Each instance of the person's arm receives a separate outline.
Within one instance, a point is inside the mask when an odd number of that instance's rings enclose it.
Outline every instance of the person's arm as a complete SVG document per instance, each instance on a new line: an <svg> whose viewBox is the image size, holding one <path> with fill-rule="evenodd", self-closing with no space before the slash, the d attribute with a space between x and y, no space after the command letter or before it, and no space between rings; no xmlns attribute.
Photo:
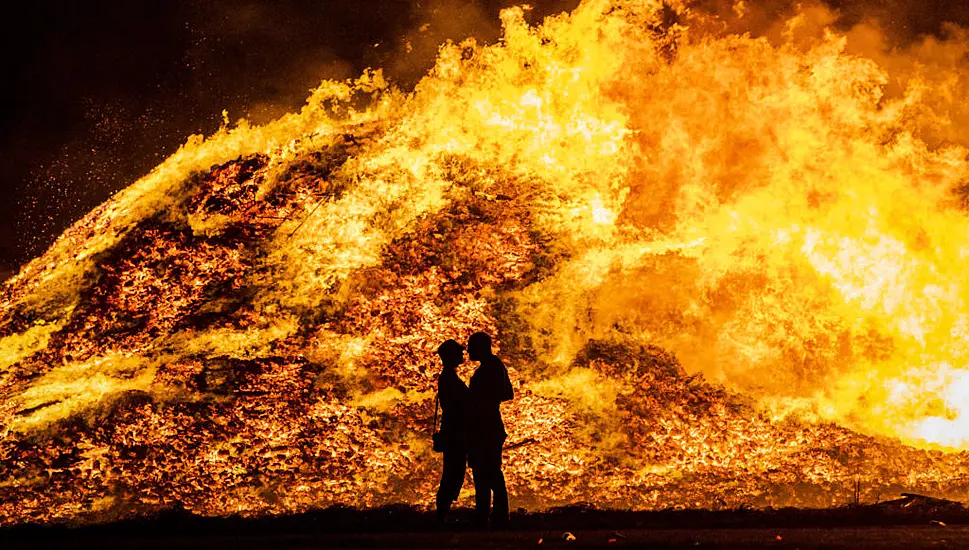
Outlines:
<svg viewBox="0 0 969 550"><path fill-rule="evenodd" d="M438 397L441 405L442 413L450 411L452 407L452 393L445 374L442 374L439 379L438 386Z"/></svg>
<svg viewBox="0 0 969 550"><path fill-rule="evenodd" d="M471 392L475 400L483 404L497 404L505 400L506 392L504 380L506 377L503 366L497 361L489 364L480 371L472 380Z"/></svg>
<svg viewBox="0 0 969 550"><path fill-rule="evenodd" d="M499 401L503 402L513 400L514 398L514 392L507 369L502 362L499 362L502 377L501 384L500 397Z"/></svg>

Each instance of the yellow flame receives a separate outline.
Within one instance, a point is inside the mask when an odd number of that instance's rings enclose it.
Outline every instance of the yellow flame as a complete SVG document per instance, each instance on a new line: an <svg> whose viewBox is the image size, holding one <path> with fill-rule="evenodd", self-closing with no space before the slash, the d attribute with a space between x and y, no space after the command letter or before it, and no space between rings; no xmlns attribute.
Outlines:
<svg viewBox="0 0 969 550"><path fill-rule="evenodd" d="M530 210L538 230L554 237L564 259L548 277L513 295L541 363L565 369L590 337L659 344L676 352L687 366L754 395L773 411L783 403L863 431L898 437L913 443L969 447L969 287L965 275L969 220L953 194L968 176L959 87L966 74L949 53L966 47L934 44L916 55L944 52L949 87L935 86L937 76L920 74L914 61L854 54L850 38L826 27L822 8L806 8L772 38L712 32L693 7L647 0L586 0L575 10L530 27L522 7L502 11L502 42L485 47L472 40L444 45L435 66L410 94L395 91L377 71L352 82L324 82L301 111L259 128L241 123L208 139L194 138L158 168L91 214L9 284L12 303L22 301L56 324L67 316L94 268L92 258L112 246L140 221L179 202L193 173L249 153L267 154L272 175L303 153L330 147L347 131L372 136L325 184L344 191L282 227L268 248L263 271L253 276L262 312L295 316L348 299L344 283L353 272L378 264L386 247L466 193L500 193L508 186ZM20 357L46 337L41 329L3 340L3 357ZM225 220L192 218L191 226L202 234L218 232ZM288 324L256 338L272 341L298 331ZM183 352L218 341L214 334L198 336ZM358 111L352 99L369 95L370 107ZM681 24L664 23L663 9L674 11ZM466 159L472 168L460 175L453 165ZM734 11L742 18L749 8L740 1Z"/></svg>

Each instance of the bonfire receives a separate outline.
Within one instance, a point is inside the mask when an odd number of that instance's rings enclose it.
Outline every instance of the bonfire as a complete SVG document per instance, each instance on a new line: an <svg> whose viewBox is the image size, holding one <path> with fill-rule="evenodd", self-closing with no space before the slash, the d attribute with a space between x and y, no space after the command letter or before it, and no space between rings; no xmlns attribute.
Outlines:
<svg viewBox="0 0 969 550"><path fill-rule="evenodd" d="M574 11L529 24L526 6L504 10L499 43L444 43L433 69L411 90L401 90L374 69L351 81L324 81L301 110L259 127L239 121L206 138L195 136L156 169L83 217L1 288L0 305L0 524L111 521L176 508L207 516L292 514L330 506L431 505L441 464L430 446L439 343L481 330L491 333L516 387L517 399L503 406L509 437L504 465L512 506L536 510L576 503L623 509L825 506L890 499L904 491L961 499L969 485L969 286L965 274L969 227L965 198L969 178L962 97L967 75L955 61L966 48L958 37L887 57L856 50L823 8L806 7L765 35L745 34L743 2L730 15L714 15L685 1L587 0Z"/></svg>

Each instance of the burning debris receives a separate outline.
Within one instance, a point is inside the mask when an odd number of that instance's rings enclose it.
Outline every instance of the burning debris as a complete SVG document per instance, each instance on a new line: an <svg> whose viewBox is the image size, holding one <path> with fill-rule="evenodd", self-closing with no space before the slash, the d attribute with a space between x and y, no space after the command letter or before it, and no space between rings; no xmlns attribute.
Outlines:
<svg viewBox="0 0 969 550"><path fill-rule="evenodd" d="M262 127L239 126L189 143L156 170L86 216L4 286L0 300L0 424L0 522L100 521L178 507L207 516L297 513L319 507L430 503L438 466L429 447L437 344L481 329L495 335L520 396L504 412L510 434L505 470L514 506L541 508L591 500L601 507L645 509L844 504L913 489L956 499L969 491L964 454L931 450L931 443L963 447L969 438L963 411L969 317L961 258L969 222L955 197L969 166L960 145L929 146L940 100L911 77L898 97L886 95L891 75L871 61L845 53L844 39L831 32L776 41L711 31L709 16L685 4L594 0L532 28L519 8L504 11L505 38L499 45L447 44L432 72L409 95L396 90L374 71L351 83L324 82L301 111Z"/></svg>

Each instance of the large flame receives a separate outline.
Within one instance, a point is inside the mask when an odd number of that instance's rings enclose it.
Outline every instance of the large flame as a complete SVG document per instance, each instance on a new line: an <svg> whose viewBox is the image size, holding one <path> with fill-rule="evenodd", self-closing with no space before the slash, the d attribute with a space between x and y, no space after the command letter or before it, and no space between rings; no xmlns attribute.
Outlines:
<svg viewBox="0 0 969 550"><path fill-rule="evenodd" d="M229 361L248 361L280 369L263 391L280 396L308 376L316 389L351 388L339 401L307 399L307 410L255 415L268 459L287 465L305 419L341 427L313 449L370 449L365 468L383 484L405 486L397 476L411 456L426 452L418 420L396 432L394 450L380 441L380 414L425 404L433 381L435 342L482 328L496 333L525 392L510 413L519 439L545 434L543 455L567 457L558 462L515 450L517 494L540 494L539 473L553 485L584 472L611 501L661 505L659 491L631 497L627 484L673 483L706 467L779 470L791 453L776 447L770 431L801 422L789 450L816 440L839 446L850 436L827 423L921 447L969 448L969 283L965 276L969 223L962 197L969 167L962 128L965 42L959 34L900 53L874 47L876 29L861 26L844 35L829 28L830 12L808 7L760 37L735 33L720 19L686 4L640 0L587 0L575 10L530 27L523 7L503 11L504 38L490 47L470 41L442 46L436 65L411 93L400 92L373 70L354 82L324 82L301 111L257 128L241 122L206 139L193 138L158 168L86 217L6 285L0 350L6 399L3 421L8 438L32 437L123 392L143 391L156 400L187 400L185 384ZM647 419L660 389L689 402L722 399L644 369L657 360L607 350L657 350L672 351L687 369L753 398L763 417L714 404L706 423L691 426L685 412L655 418L657 433L628 451L620 477L593 474L570 429L608 455L625 444L621 415ZM360 494L369 481L334 469L325 483L296 485L284 499L266 497L270 509L298 510L328 495ZM258 509L243 493L226 491L197 505L211 514ZM830 457L813 456L817 465L771 483L832 480ZM206 468L225 468L238 448L228 439L205 450ZM943 465L908 479L941 484L949 476ZM121 246L133 255L107 267L102 259ZM143 258L166 258L166 274L144 267ZM180 238L164 232L164 223L188 227ZM548 502L574 499L566 483ZM696 491L678 503L709 506ZM99 325L125 322L125 331L98 332ZM244 308L221 293L245 291ZM219 167L208 180L194 175L236 159L249 159ZM677 458L651 450L676 443ZM375 371L396 364L395 382ZM322 375L302 372L306 365L327 365ZM736 3L734 19L743 20L744 4Z"/></svg>

